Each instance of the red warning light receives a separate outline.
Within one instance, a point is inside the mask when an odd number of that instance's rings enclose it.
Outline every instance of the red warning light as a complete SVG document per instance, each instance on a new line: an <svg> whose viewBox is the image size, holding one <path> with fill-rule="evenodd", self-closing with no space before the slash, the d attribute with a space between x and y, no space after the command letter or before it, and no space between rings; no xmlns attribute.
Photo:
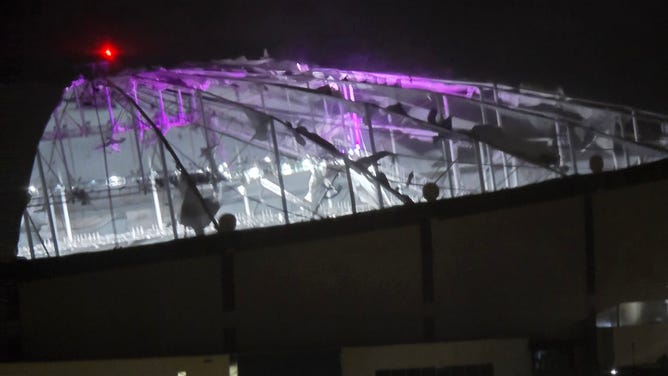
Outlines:
<svg viewBox="0 0 668 376"><path fill-rule="evenodd" d="M113 60L115 58L117 54L116 50L113 46L109 45L104 45L100 50L99 52L102 58L109 61Z"/></svg>

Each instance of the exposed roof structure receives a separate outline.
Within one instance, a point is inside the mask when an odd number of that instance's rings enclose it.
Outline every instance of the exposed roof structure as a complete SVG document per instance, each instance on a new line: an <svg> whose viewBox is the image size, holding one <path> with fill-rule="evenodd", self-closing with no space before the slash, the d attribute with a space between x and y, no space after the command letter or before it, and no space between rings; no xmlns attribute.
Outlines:
<svg viewBox="0 0 668 376"><path fill-rule="evenodd" d="M19 256L33 259L157 242L215 232L217 219L224 213L234 214L239 229L278 225L346 215L424 200L423 188L444 199L511 188L595 170L615 170L668 157L668 116L614 105L570 98L560 93L545 93L489 83L454 81L393 74L310 67L296 62L236 59L159 70L125 72L114 76L79 79L66 88L42 135L31 178L31 200L25 212L18 248Z"/></svg>

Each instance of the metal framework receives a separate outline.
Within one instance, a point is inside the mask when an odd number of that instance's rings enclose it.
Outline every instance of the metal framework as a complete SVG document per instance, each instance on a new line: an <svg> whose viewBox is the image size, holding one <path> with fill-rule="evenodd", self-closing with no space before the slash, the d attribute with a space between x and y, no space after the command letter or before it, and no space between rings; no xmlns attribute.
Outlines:
<svg viewBox="0 0 668 376"><path fill-rule="evenodd" d="M216 232L216 219L223 213L233 213L240 229L278 225L357 213L422 200L422 187L427 183L436 183L442 199L517 187L573 174L590 173L590 166L601 165L603 170L620 169L668 157L668 116L614 105L488 83L443 80L403 75L311 67L296 62L236 59L154 71L139 71L92 79L78 79L66 88L44 131L35 160L30 188L31 200L24 215L17 253L26 258L48 257L164 241Z"/></svg>

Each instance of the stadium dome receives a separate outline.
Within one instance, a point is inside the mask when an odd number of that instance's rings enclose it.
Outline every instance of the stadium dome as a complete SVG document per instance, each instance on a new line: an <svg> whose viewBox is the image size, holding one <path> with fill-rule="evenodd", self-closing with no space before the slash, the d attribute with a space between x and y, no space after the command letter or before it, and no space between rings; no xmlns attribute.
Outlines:
<svg viewBox="0 0 668 376"><path fill-rule="evenodd" d="M395 74L312 67L295 62L266 59L249 61L244 58L147 71L134 71L73 81L65 90L41 137L28 189L31 198L23 217L17 254L26 258L50 257L159 242L217 232L217 219L228 213L235 216L237 230L335 217L423 201L428 191L430 199L446 199L518 187L570 175L620 169L668 157L668 116L616 105L571 98L564 95L481 82L456 81Z"/></svg>

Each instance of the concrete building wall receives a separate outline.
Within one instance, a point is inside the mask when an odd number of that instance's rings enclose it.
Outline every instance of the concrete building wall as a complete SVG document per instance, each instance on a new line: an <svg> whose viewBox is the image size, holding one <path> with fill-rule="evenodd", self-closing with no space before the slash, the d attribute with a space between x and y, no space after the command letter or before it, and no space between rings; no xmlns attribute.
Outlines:
<svg viewBox="0 0 668 376"><path fill-rule="evenodd" d="M79 359L144 356L151 356L163 354L196 354L216 352L222 350L220 260L218 254L203 257L118 268L90 273L77 274L27 282L20 285L22 333L22 351L30 359Z"/></svg>
<svg viewBox="0 0 668 376"><path fill-rule="evenodd" d="M434 305L437 339L458 339L509 336L567 337L573 335L576 323L587 315L586 267L584 244L585 234L583 201L580 197L472 215L464 217L433 221L435 300Z"/></svg>
<svg viewBox="0 0 668 376"><path fill-rule="evenodd" d="M668 298L668 253L666 249L668 237L668 181L663 180L648 184L644 184L596 193L593 197L592 202L594 217L594 237L596 253L596 273L598 304L599 309L606 309L620 302L654 300Z"/></svg>
<svg viewBox="0 0 668 376"><path fill-rule="evenodd" d="M342 349L341 356L342 376L375 376L377 370L407 369L415 368L469 365L492 363L495 376L526 376L531 375L531 357L529 351L528 341L523 339L510 339L506 340L490 340L441 343L399 345L372 347L350 347Z"/></svg>
<svg viewBox="0 0 668 376"><path fill-rule="evenodd" d="M465 206L478 200L508 197L516 193L499 192L479 198L462 199L449 206L468 213L456 215L421 206L394 209L380 214L293 225L286 228L239 232L224 238L191 239L157 245L149 249L133 249L24 264L27 277L19 280L22 354L24 359L76 359L260 351L341 347L489 338L582 339L584 324L594 308L606 308L620 302L651 295L655 299L666 297L668 255L664 253L668 199L661 194L668 182L660 181L652 184L591 193L592 198L581 193L555 199L527 200L517 192L519 205L500 205L492 210L469 209ZM617 301L615 291L623 292Z"/></svg>
<svg viewBox="0 0 668 376"><path fill-rule="evenodd" d="M237 306L239 349L243 351L279 346L286 348L336 347L340 344L365 344L419 341L422 337L420 263L418 226L404 226L273 247L265 247L235 254L235 282Z"/></svg>
<svg viewBox="0 0 668 376"><path fill-rule="evenodd" d="M613 333L613 346L614 356L613 365L617 367L624 366L648 364L655 364L659 358L664 355L668 356L668 324L649 324L651 325L629 326L610 329Z"/></svg>
<svg viewBox="0 0 668 376"><path fill-rule="evenodd" d="M515 336L520 335L544 338L577 336L576 327L587 315L581 199L576 198L432 222L434 302L425 301L424 270L420 225L410 225L233 252L234 308L222 309L223 270L219 254L35 280L21 284L24 355L37 359L138 354L177 354L181 351L220 351L225 340L224 328L233 328L237 351L256 351L274 349L335 348L342 345L368 345ZM424 324L433 319L433 327Z"/></svg>
<svg viewBox="0 0 668 376"><path fill-rule="evenodd" d="M99 376L223 376L229 376L229 355L211 355L205 356L159 358L125 359L99 360L83 361L53 362L19 363L0 363L0 376L88 376L92 375Z"/></svg>

